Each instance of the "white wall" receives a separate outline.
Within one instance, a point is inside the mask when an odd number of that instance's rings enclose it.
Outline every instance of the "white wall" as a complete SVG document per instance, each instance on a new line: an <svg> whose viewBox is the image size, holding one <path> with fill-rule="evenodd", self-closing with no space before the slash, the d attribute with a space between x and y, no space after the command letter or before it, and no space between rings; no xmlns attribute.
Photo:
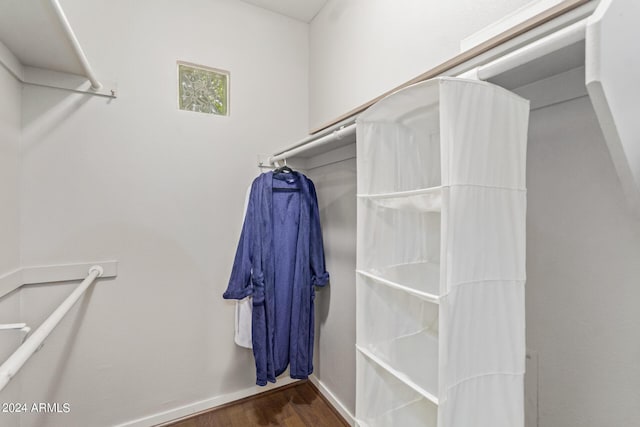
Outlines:
<svg viewBox="0 0 640 427"><path fill-rule="evenodd" d="M121 261L119 278L100 282L64 321L22 373L23 393L29 400L72 403L72 414L24 418L22 426L112 425L250 387L255 380L251 352L233 346L233 304L221 300L238 238L245 188L256 173L255 156L297 140L308 128L318 126L455 55L460 39L522 5L527 0L447 2L331 0L311 24L309 36L305 25L232 0L151 1L66 0L62 3L99 75L118 82L120 98L111 101L42 88L25 87L23 102L21 253L23 265L78 262L112 258ZM533 112L529 148L528 291L528 346L540 353L540 427L630 425L638 418L638 395L640 347L631 338L638 332L637 288L639 268L632 261L640 255L639 224L630 217L589 104L580 100ZM355 374L354 365L355 163L346 162L310 172L318 188L331 286L317 294L318 342L315 367L318 378L353 413ZM220 118L176 110L175 61L179 59L231 70L231 118ZM21 292L24 318L33 324L41 320L72 288L64 285L28 287Z"/></svg>
<svg viewBox="0 0 640 427"><path fill-rule="evenodd" d="M355 158L323 167L309 171L309 175L316 185L321 216L327 268L331 276L330 285L316 293L316 336L314 372L319 381L328 389L351 414L355 414L355 276L356 250L356 165Z"/></svg>
<svg viewBox="0 0 640 427"><path fill-rule="evenodd" d="M0 277L19 267L19 234L18 230L19 214L19 160L21 93L21 85L0 65ZM15 292L0 298L0 323L14 323L20 321L19 312L19 295ZM10 355L19 344L20 332L16 331L0 331L0 362ZM0 402L14 402L19 401L20 384L16 380L0 393ZM0 424L9 427L18 425L18 418L17 414L0 413Z"/></svg>
<svg viewBox="0 0 640 427"><path fill-rule="evenodd" d="M117 279L100 281L51 336L44 350L35 355L23 371L23 398L33 401L70 402L70 415L25 416L22 426L113 425L251 387L256 383L252 353L233 345L233 303L222 300L240 231L244 192L256 174L257 155L300 138L307 130L307 76L308 48L307 25L234 0L145 1L111 0L66 0L62 4L100 78L118 81L119 99L111 100L37 87L24 88L21 193L22 259L24 266L110 259L121 261ZM231 72L231 117L222 117L181 111L176 108L176 59L227 69ZM67 285L29 287L23 291L22 303L26 319L37 323L71 291Z"/></svg>
<svg viewBox="0 0 640 427"><path fill-rule="evenodd" d="M458 54L461 40L526 4L531 0L463 0L453 1L395 0L330 0L310 24L310 125L312 129L323 125L350 110L415 77Z"/></svg>
<svg viewBox="0 0 640 427"><path fill-rule="evenodd" d="M640 329L640 221L632 217L589 100L583 98L532 112L528 145L527 304L527 347L539 353L539 427L567 427L636 426L640 417L640 342L638 338Z"/></svg>
<svg viewBox="0 0 640 427"><path fill-rule="evenodd" d="M8 73L5 68L0 66L0 113L0 276L19 267L19 238L18 225L19 211L18 184L20 128L21 124L21 84Z"/></svg>

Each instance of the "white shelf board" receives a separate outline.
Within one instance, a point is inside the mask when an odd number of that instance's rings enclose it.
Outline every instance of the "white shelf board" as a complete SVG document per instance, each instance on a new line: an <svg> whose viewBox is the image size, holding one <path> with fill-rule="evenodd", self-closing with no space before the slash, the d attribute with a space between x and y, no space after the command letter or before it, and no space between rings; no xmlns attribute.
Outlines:
<svg viewBox="0 0 640 427"><path fill-rule="evenodd" d="M440 212L442 205L442 186L422 189L398 192L374 194L361 194L357 197L367 199L382 207L393 209L405 210L423 212Z"/></svg>
<svg viewBox="0 0 640 427"><path fill-rule="evenodd" d="M4 66L13 76L23 84L60 89L80 93L115 98L117 88L114 82L102 81L103 87L95 90L91 87L85 70L54 9L50 0L5 0L0 2L0 66Z"/></svg>
<svg viewBox="0 0 640 427"><path fill-rule="evenodd" d="M53 8L49 0L3 0L0 4L0 39L13 53L23 65L78 75L82 75L84 70L61 26Z"/></svg>
<svg viewBox="0 0 640 427"><path fill-rule="evenodd" d="M369 278L379 283L387 286L394 289L400 290L422 299L431 302L435 304L439 304L439 298L437 295L425 292L420 291L410 287L402 285L367 272L363 270L356 270L356 273Z"/></svg>

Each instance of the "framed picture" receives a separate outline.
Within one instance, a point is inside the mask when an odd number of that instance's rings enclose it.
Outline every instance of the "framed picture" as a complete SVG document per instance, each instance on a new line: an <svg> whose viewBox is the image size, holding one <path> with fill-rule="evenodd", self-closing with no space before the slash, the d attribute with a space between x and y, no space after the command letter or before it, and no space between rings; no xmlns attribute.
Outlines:
<svg viewBox="0 0 640 427"><path fill-rule="evenodd" d="M227 71L190 63L187 62L177 61L178 83L178 106L181 110L226 116L229 116L229 89L230 73Z"/></svg>

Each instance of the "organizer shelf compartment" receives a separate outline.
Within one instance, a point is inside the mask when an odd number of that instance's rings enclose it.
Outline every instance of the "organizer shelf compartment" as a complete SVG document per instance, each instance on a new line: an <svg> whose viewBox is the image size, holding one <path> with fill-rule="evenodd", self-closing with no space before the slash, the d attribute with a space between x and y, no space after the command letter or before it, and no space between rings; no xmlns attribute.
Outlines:
<svg viewBox="0 0 640 427"><path fill-rule="evenodd" d="M381 206L367 198L359 198L358 203L360 213L367 213L358 219L359 245L370 249L358 252L358 269L383 281L391 282L403 287L407 287L426 294L439 295L440 269L440 248L441 214L437 212L422 212L413 210L391 209Z"/></svg>
<svg viewBox="0 0 640 427"><path fill-rule="evenodd" d="M357 356L356 417L360 426L523 427L524 319L526 192L525 184L526 144L529 102L490 83L450 78L439 78L411 86L380 100L357 119L358 200L357 259Z"/></svg>
<svg viewBox="0 0 640 427"><path fill-rule="evenodd" d="M395 372L407 378L431 396L438 396L438 305L398 289L381 284L362 275L357 276L357 297L361 302L362 309L357 312L357 324L362 333L358 335L357 343L360 348L369 352ZM422 363L416 363L415 354L420 354Z"/></svg>
<svg viewBox="0 0 640 427"><path fill-rule="evenodd" d="M357 390L368 390L366 396L361 393L357 395L356 408L356 416L357 422L360 426L377 427L395 426L412 427L437 427L437 405L422 394L399 379L364 353L358 350L356 355L357 365Z"/></svg>
<svg viewBox="0 0 640 427"><path fill-rule="evenodd" d="M421 93L406 97L401 92L397 92L394 97L386 98L388 105L376 104L358 119L359 124L367 121L367 127L358 126L358 189L360 194L375 194L401 192L437 187L441 185L440 111L438 96L438 85L430 82L413 89ZM428 104L420 103L430 99Z"/></svg>

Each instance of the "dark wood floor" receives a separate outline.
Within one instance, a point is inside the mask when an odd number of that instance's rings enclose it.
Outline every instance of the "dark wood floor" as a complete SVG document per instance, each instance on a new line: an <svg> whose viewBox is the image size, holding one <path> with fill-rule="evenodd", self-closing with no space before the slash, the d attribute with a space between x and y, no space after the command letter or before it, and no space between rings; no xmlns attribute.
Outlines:
<svg viewBox="0 0 640 427"><path fill-rule="evenodd" d="M293 384L214 409L164 426L169 427L232 427L265 426L303 427L311 426L316 427L341 427L349 425L324 398L309 381L304 381Z"/></svg>

